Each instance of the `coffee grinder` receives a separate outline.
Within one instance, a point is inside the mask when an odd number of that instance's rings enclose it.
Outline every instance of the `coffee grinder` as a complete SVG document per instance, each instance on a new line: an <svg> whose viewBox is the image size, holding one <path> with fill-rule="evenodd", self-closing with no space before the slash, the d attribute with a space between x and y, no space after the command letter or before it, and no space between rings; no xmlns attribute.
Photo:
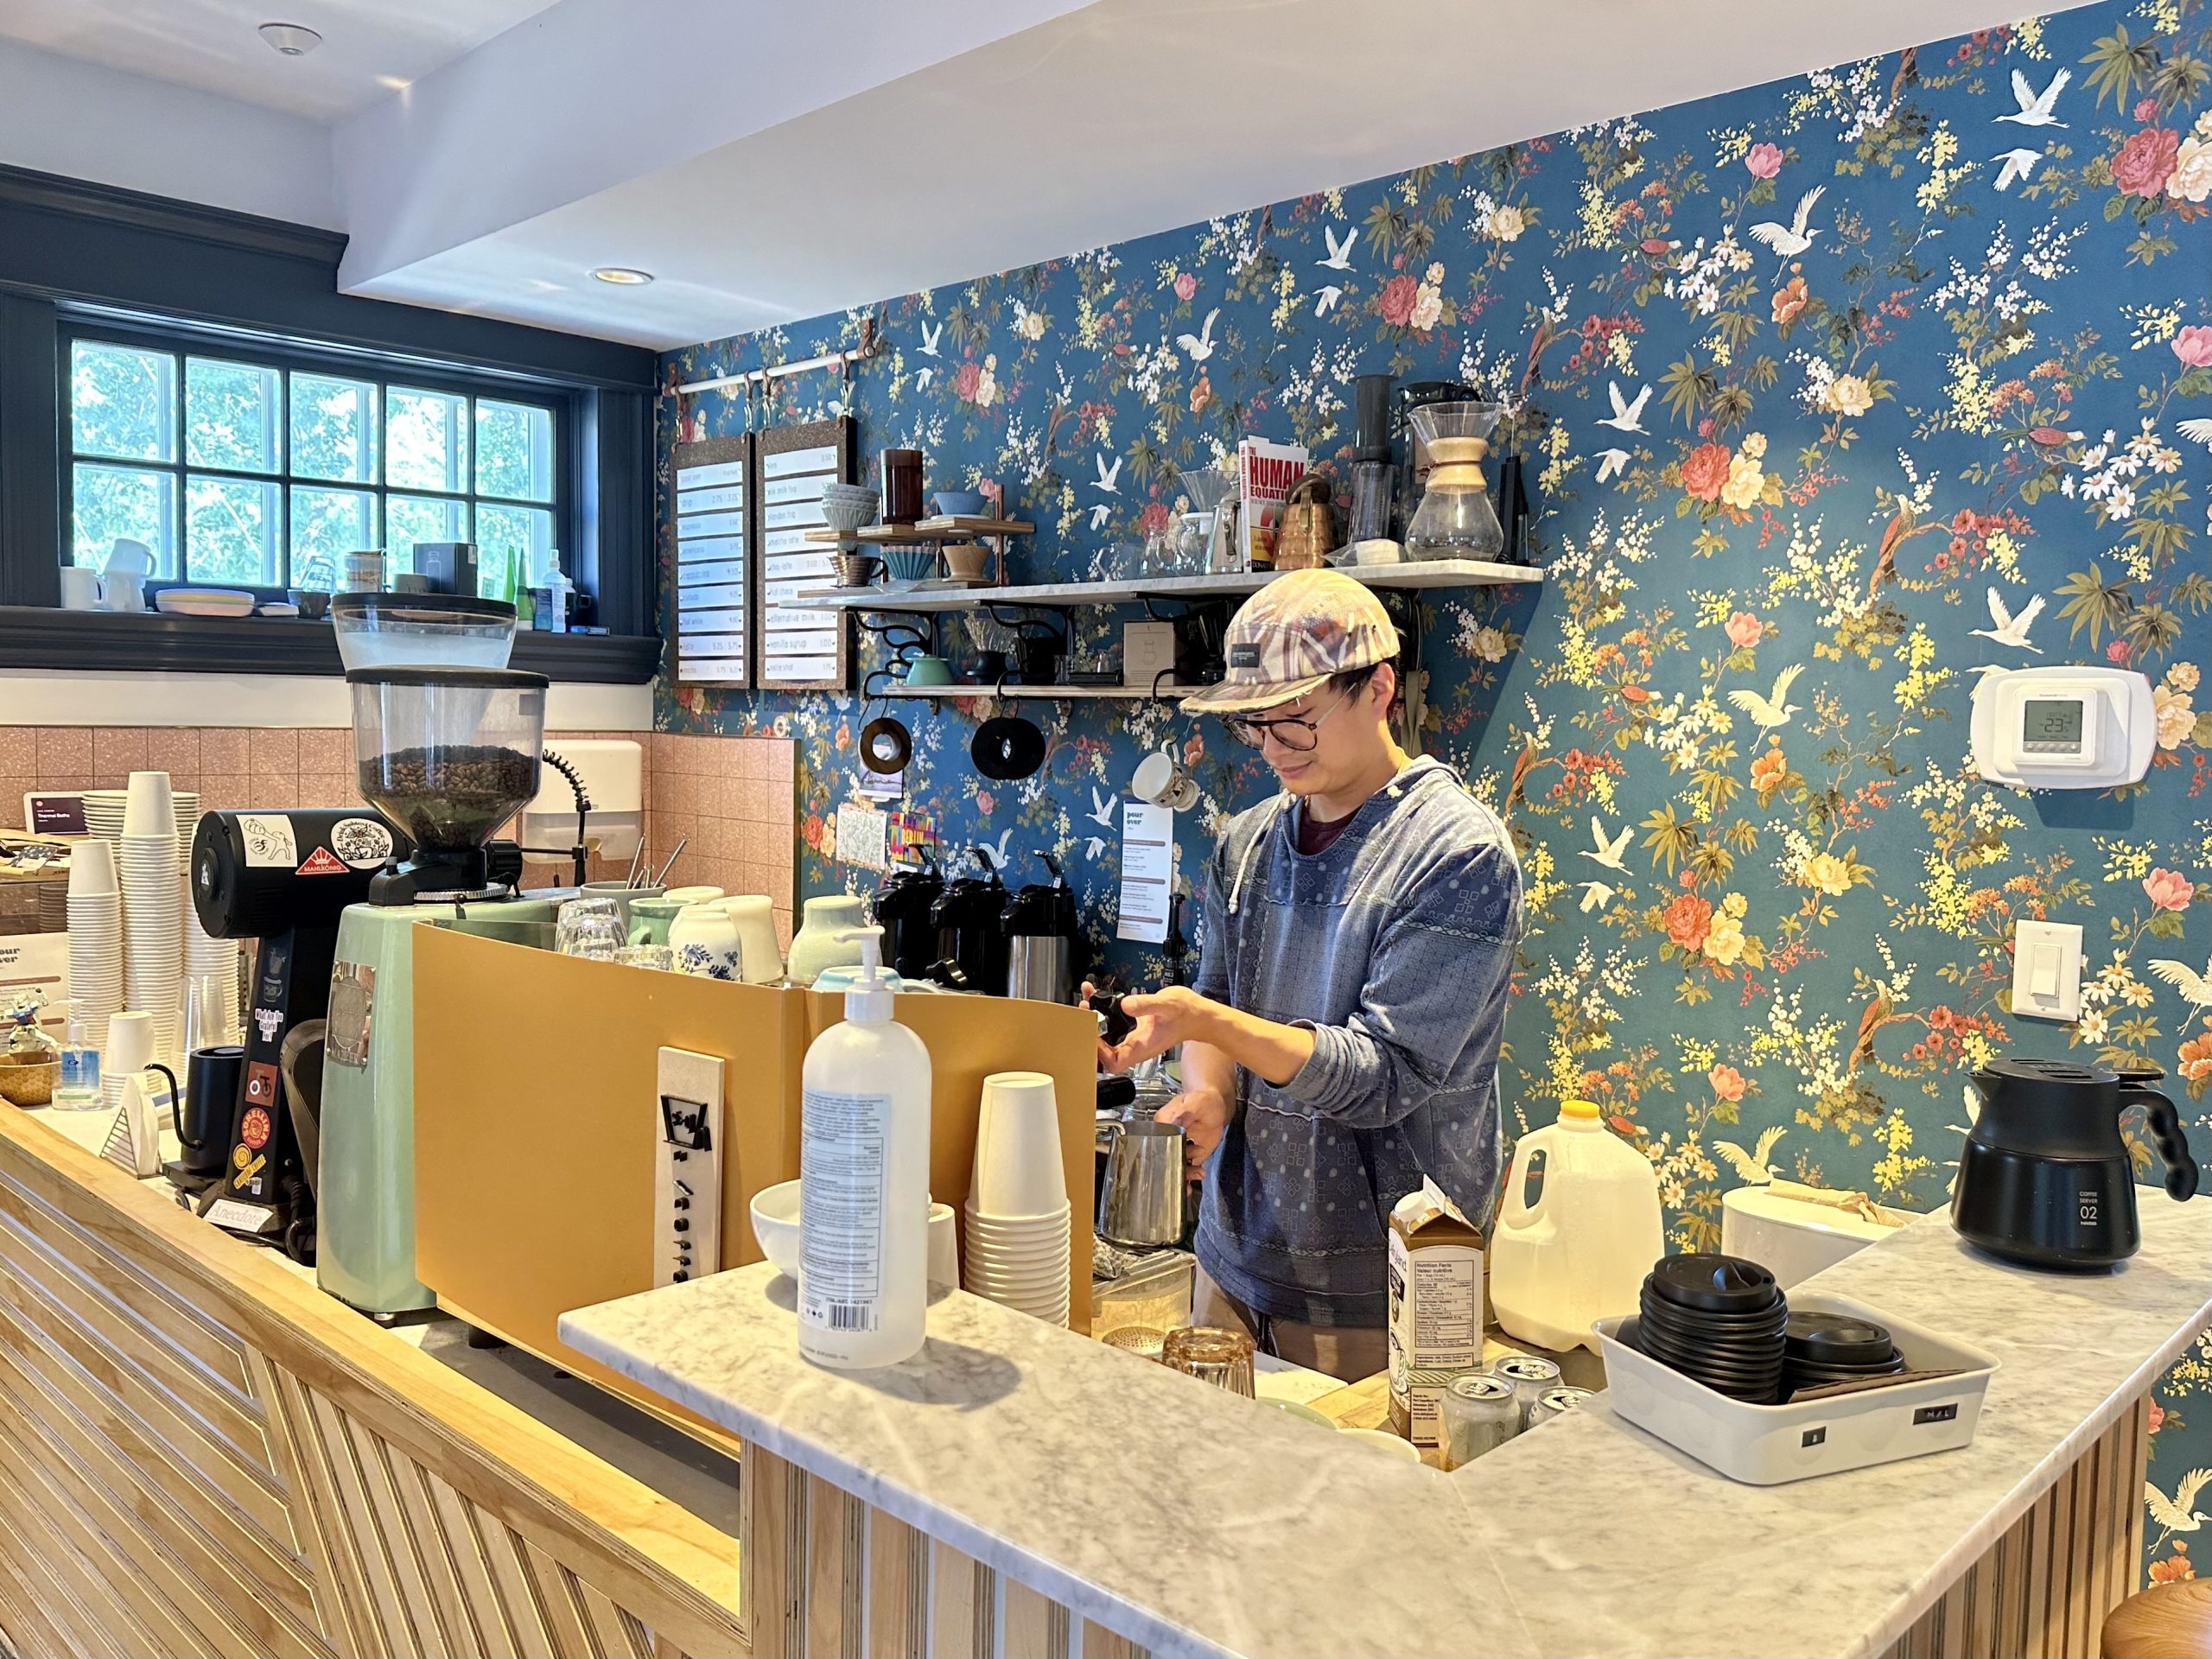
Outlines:
<svg viewBox="0 0 2212 1659"><path fill-rule="evenodd" d="M340 919L329 1001L322 1085L318 1284L361 1311L382 1317L433 1306L435 1297L415 1275L412 952L417 928L427 924L511 935L516 923L551 923L556 906L517 893L523 866L519 847L492 838L538 791L548 681L543 675L494 668L416 664L349 670L359 791L412 839L412 856L388 862Z"/></svg>
<svg viewBox="0 0 2212 1659"><path fill-rule="evenodd" d="M200 1213L229 1230L282 1244L298 1257L308 1254L302 1243L314 1221L313 1171L302 1169L298 1136L284 1098L280 1057L286 1033L299 1024L323 1018L330 990L331 968L342 912L367 895L372 880L391 855L411 849L389 824L361 807L339 810L273 809L206 813L195 829L189 865L191 898L200 925L212 938L257 939L244 1057L236 1099L222 1103L193 1101L198 1141L169 1170L175 1184L200 1193Z"/></svg>

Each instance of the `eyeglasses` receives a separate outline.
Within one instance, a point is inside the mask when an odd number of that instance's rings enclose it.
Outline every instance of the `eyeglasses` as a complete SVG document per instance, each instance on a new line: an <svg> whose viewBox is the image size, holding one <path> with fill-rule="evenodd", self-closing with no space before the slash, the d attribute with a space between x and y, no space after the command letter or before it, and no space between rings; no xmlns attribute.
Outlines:
<svg viewBox="0 0 2212 1659"><path fill-rule="evenodd" d="M1249 747L1260 748L1271 735L1281 747L1295 752L1310 752L1318 746L1318 728L1329 717L1353 700L1348 694L1320 715L1310 717L1284 717L1271 719L1230 718L1224 721L1232 735Z"/></svg>

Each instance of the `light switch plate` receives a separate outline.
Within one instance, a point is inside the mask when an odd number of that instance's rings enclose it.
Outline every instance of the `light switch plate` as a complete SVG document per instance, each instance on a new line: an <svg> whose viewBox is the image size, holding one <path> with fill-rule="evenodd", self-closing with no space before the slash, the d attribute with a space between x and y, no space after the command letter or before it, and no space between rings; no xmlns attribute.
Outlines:
<svg viewBox="0 0 2212 1659"><path fill-rule="evenodd" d="M2011 1002L2014 1015L2070 1022L2079 1018L2083 932L2080 925L2023 919L2016 925Z"/></svg>
<svg viewBox="0 0 2212 1659"><path fill-rule="evenodd" d="M652 1104L656 1157L653 1243L655 1287L701 1278L720 1270L724 1115L723 1060L671 1046L658 1049L656 1093Z"/></svg>

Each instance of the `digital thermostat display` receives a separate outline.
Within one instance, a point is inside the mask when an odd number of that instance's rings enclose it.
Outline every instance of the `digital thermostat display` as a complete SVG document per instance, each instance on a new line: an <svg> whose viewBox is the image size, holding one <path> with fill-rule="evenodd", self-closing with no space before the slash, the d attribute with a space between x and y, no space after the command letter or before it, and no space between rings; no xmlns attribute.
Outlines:
<svg viewBox="0 0 2212 1659"><path fill-rule="evenodd" d="M2073 754L2081 750L2084 728L2085 702L2079 698L2025 700L2023 706L2022 747L2024 753L2041 754Z"/></svg>

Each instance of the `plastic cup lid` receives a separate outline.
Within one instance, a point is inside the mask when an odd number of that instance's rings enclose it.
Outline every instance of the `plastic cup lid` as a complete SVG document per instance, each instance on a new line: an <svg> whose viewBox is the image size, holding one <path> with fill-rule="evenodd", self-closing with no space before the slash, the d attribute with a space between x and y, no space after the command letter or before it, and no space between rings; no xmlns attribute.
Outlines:
<svg viewBox="0 0 2212 1659"><path fill-rule="evenodd" d="M1767 1308L1781 1295L1772 1272L1757 1263L1742 1258L1717 1254L1697 1253L1663 1257L1655 1265L1648 1282L1663 1299L1683 1306L1718 1313L1756 1313Z"/></svg>

